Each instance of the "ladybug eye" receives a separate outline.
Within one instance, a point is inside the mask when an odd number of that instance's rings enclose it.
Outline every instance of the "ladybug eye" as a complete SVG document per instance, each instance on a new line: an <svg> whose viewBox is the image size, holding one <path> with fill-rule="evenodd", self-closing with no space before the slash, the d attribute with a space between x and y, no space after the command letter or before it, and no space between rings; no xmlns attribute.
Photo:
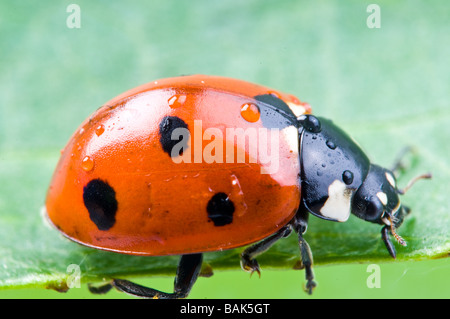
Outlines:
<svg viewBox="0 0 450 319"><path fill-rule="evenodd" d="M367 220L374 220L379 218L383 213L383 206L381 202L379 200L374 197L371 197L366 203L365 216L363 217Z"/></svg>

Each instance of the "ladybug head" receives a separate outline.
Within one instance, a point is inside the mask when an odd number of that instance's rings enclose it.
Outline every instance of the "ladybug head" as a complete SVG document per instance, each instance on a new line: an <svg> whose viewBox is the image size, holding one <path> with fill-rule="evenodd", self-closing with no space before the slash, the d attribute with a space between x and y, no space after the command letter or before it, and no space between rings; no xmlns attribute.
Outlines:
<svg viewBox="0 0 450 319"><path fill-rule="evenodd" d="M399 195L404 194L409 187L417 180L421 178L429 178L429 175L421 175L411 181L405 189L398 189L393 172L377 165L372 164L357 143L329 120L308 115L304 115L298 118L300 138L300 153L302 200L302 204L310 213L324 219L342 222L346 221L351 213L364 220L383 225L383 238L391 254L395 253L387 237L388 230L401 244L405 244L402 238L396 234L395 228L400 226L409 209L401 205Z"/></svg>
<svg viewBox="0 0 450 319"><path fill-rule="evenodd" d="M367 175L363 182L356 192L353 197L351 206L353 214L360 218L374 223L385 224L389 223L388 220L393 218L401 208L398 189L397 191L396 180L392 172L377 165L371 164Z"/></svg>
<svg viewBox="0 0 450 319"><path fill-rule="evenodd" d="M367 176L359 188L354 195L352 201L352 213L358 217L371 222L388 226L392 234L401 245L406 245L406 242L395 232L395 228L400 226L404 217L410 210L406 207L401 205L399 195L403 195L417 180L424 178L430 178L431 174L426 174L420 175L411 180L404 189L399 189L393 172L377 165L371 164Z"/></svg>
<svg viewBox="0 0 450 319"><path fill-rule="evenodd" d="M377 165L371 164L367 175L363 182L354 195L352 201L352 213L362 219L372 222L372 223L385 224L388 218L392 218L401 208L399 193L397 189L397 184L393 173L392 172Z"/></svg>

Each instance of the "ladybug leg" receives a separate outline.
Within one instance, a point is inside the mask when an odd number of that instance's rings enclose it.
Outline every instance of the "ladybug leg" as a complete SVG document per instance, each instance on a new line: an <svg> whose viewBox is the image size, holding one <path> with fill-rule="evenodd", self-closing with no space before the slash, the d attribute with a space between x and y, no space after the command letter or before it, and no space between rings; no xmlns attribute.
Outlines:
<svg viewBox="0 0 450 319"><path fill-rule="evenodd" d="M387 225L386 224L383 228L382 226L381 235L382 239L385 244L388 251L392 258L396 259L396 251L394 246L390 238L389 234L391 234L395 236L393 232L392 231L392 227ZM392 221L394 225L394 228L399 228L402 223L406 215L407 216L410 212L410 208L404 205L403 204L399 211L400 212L395 215L395 219L396 220Z"/></svg>
<svg viewBox="0 0 450 319"><path fill-rule="evenodd" d="M389 237L390 227L386 225L382 228L381 233L382 239L385 244L388 251L392 258L396 259L396 251L394 246L392 242Z"/></svg>
<svg viewBox="0 0 450 319"><path fill-rule="evenodd" d="M88 286L89 291L94 294L105 294L110 291L113 287L113 285L112 284L108 282L108 283L97 286L95 286L89 283Z"/></svg>
<svg viewBox="0 0 450 319"><path fill-rule="evenodd" d="M303 238L303 234L306 232L309 213L304 209L300 208L295 217L293 221L294 230L297 232L301 258L301 269L305 268L305 278L307 281L306 285L305 290L308 294L312 294L313 289L317 286L314 280L314 274L312 268L313 262L313 258L311 250L309 245L305 239Z"/></svg>
<svg viewBox="0 0 450 319"><path fill-rule="evenodd" d="M105 294L109 291L110 291L113 286L112 285L109 281L108 283L97 286L93 285L89 283L88 286L89 291L94 294L97 295L101 295Z"/></svg>
<svg viewBox="0 0 450 319"><path fill-rule="evenodd" d="M161 291L136 284L127 280L115 279L109 285L114 287L118 290L134 296L144 298L167 299L171 299L186 298L195 282L200 272L203 258L202 254L191 254L187 255L182 255L177 269L177 273L174 284L174 293L166 293ZM102 287L97 289L103 291ZM94 293L98 293L95 290Z"/></svg>
<svg viewBox="0 0 450 319"><path fill-rule="evenodd" d="M393 165L392 166L391 171L397 174L404 170L405 169L404 158L408 153L412 153L414 152L413 148L409 146L402 149L397 156L397 157Z"/></svg>
<svg viewBox="0 0 450 319"><path fill-rule="evenodd" d="M174 293L177 297L175 298L186 298L197 279L201 269L203 257L204 256L200 253L197 254L183 255L180 260L177 270L177 273L174 284Z"/></svg>
<svg viewBox="0 0 450 319"><path fill-rule="evenodd" d="M292 230L290 225L287 225L274 234L259 242L251 246L244 250L241 254L241 265L242 269L251 273L252 274L256 271L260 277L261 274L259 264L255 258L259 255L266 251L278 240L284 237L286 237L290 234Z"/></svg>

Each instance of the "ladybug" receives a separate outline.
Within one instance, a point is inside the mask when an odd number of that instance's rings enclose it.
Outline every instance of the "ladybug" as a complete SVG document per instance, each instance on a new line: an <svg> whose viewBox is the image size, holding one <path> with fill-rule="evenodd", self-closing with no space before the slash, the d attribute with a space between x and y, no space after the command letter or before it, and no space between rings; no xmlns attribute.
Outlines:
<svg viewBox="0 0 450 319"><path fill-rule="evenodd" d="M394 172L371 163L359 146L343 131L327 119L311 115L311 107L294 96L244 81L216 76L192 75L158 80L130 90L107 102L81 124L62 151L47 194L46 209L48 219L66 237L85 246L126 254L147 256L180 255L173 293L166 293L121 279L114 279L103 286L90 288L93 293L103 293L112 288L140 297L161 298L186 298L200 273L203 253L247 246L241 255L241 266L245 271L261 273L256 257L280 239L286 237L293 231L297 234L302 264L305 269L306 289L310 294L316 285L312 269L313 259L310 247L304 238L310 214L326 220L345 222L351 213L364 220L382 225L382 239L393 258L397 255L390 239L390 233L402 246L407 243L395 232L410 209L400 203L399 196L406 191L398 188ZM430 176L422 175L412 181Z"/></svg>

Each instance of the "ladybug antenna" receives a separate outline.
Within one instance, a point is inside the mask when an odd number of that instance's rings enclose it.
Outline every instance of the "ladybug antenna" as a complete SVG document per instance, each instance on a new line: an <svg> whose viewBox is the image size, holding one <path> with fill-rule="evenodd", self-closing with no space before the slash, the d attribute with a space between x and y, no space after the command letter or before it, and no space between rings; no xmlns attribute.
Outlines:
<svg viewBox="0 0 450 319"><path fill-rule="evenodd" d="M432 174L430 173L426 173L417 176L411 179L408 183L405 188L401 189L398 189L397 192L398 194L403 195L419 180L422 179L430 179L432 178Z"/></svg>

